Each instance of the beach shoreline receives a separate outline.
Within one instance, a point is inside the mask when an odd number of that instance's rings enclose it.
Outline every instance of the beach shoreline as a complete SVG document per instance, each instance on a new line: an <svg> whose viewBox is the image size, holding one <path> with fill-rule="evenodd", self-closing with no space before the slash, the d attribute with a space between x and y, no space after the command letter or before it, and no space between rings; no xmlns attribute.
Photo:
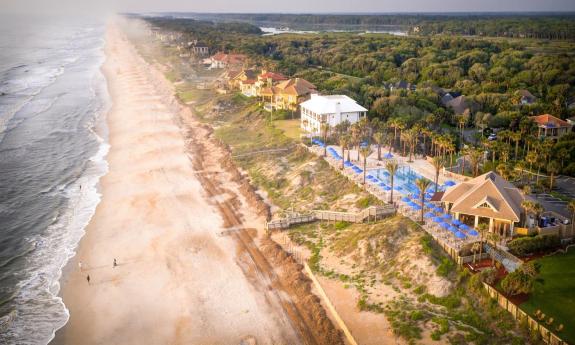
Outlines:
<svg viewBox="0 0 575 345"><path fill-rule="evenodd" d="M208 195L192 164L185 131L180 122L179 105L173 97L171 86L157 79L159 73L145 63L112 23L106 35L106 60L103 67L112 101L112 108L106 116L111 147L108 155L109 173L100 179L102 198L73 259L69 262L62 277L60 294L70 314L68 322L57 334L52 344L97 344L110 343L133 344L230 344L253 340L260 344L300 343L301 339L283 305L291 302L281 294L270 294L271 287L266 274L254 274L252 265L233 237L220 235L230 227L213 201L238 191L219 191L220 195ZM258 227L265 218L243 207L238 221L243 228ZM242 204L248 201L236 195ZM119 266L112 266L115 258Z"/></svg>

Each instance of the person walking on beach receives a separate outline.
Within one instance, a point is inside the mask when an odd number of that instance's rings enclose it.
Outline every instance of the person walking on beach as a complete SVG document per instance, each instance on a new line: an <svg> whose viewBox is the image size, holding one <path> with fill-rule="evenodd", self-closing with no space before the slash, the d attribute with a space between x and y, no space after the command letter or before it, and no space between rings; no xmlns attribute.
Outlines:
<svg viewBox="0 0 575 345"><path fill-rule="evenodd" d="M89 273L86 277L86 279L88 283L89 286L90 284L90 276Z"/></svg>
<svg viewBox="0 0 575 345"><path fill-rule="evenodd" d="M80 260L78 263L79 270L81 273L83 269L82 265L82 263Z"/></svg>
<svg viewBox="0 0 575 345"><path fill-rule="evenodd" d="M117 265L117 261L116 258L114 258L113 263L113 267L114 269Z"/></svg>

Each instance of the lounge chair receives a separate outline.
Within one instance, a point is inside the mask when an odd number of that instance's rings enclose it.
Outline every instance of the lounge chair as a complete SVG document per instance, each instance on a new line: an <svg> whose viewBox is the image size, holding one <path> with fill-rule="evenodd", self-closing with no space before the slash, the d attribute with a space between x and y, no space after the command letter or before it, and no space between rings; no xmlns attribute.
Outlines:
<svg viewBox="0 0 575 345"><path fill-rule="evenodd" d="M546 325L550 325L554 322L554 318L553 317L549 318L549 319L546 323L548 324Z"/></svg>
<svg viewBox="0 0 575 345"><path fill-rule="evenodd" d="M544 320L546 317L547 316L543 313L539 315L538 319L540 320Z"/></svg>
<svg viewBox="0 0 575 345"><path fill-rule="evenodd" d="M564 325L562 324L560 324L556 329L557 332L561 332L564 328Z"/></svg>
<svg viewBox="0 0 575 345"><path fill-rule="evenodd" d="M541 310L537 310L535 313L535 316L538 317L541 315Z"/></svg>

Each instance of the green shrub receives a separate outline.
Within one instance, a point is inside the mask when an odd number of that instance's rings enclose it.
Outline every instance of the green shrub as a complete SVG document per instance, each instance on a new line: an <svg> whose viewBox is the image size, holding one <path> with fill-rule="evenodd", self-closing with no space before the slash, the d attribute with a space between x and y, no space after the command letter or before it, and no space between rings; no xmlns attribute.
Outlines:
<svg viewBox="0 0 575 345"><path fill-rule="evenodd" d="M341 230L347 228L351 223L344 221L337 221L334 226L336 230Z"/></svg>
<svg viewBox="0 0 575 345"><path fill-rule="evenodd" d="M513 254L518 256L522 256L533 253L547 250L555 248L560 246L560 240L558 236L554 235L539 235L532 237L524 237L518 238L513 240L508 243L509 251Z"/></svg>
<svg viewBox="0 0 575 345"><path fill-rule="evenodd" d="M437 274L440 276L444 277L448 276L450 272L452 272L455 267L455 266L454 262L450 259L446 257L445 257L441 259L441 262L437 269Z"/></svg>
<svg viewBox="0 0 575 345"><path fill-rule="evenodd" d="M422 320L424 317L424 315L422 311L418 310L413 310L410 315L410 319L415 321L420 320Z"/></svg>

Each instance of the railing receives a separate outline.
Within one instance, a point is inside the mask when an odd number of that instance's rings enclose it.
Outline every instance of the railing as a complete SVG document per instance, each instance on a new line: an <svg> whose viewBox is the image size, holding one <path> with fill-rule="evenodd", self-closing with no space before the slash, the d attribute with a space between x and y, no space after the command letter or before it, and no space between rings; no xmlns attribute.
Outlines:
<svg viewBox="0 0 575 345"><path fill-rule="evenodd" d="M319 210L315 210L310 214L303 215L297 214L291 214L284 218L270 221L266 223L266 230L285 229L293 225L312 222L320 220L333 221L343 221L355 223L362 223L367 219L376 221L385 217L395 214L395 208L391 205L387 205L383 206L371 206L357 213Z"/></svg>
<svg viewBox="0 0 575 345"><path fill-rule="evenodd" d="M523 261L516 257L510 253L499 249L497 249L486 243L484 246L486 252L496 259L495 260L501 263L505 268L509 272L513 272L523 264Z"/></svg>

